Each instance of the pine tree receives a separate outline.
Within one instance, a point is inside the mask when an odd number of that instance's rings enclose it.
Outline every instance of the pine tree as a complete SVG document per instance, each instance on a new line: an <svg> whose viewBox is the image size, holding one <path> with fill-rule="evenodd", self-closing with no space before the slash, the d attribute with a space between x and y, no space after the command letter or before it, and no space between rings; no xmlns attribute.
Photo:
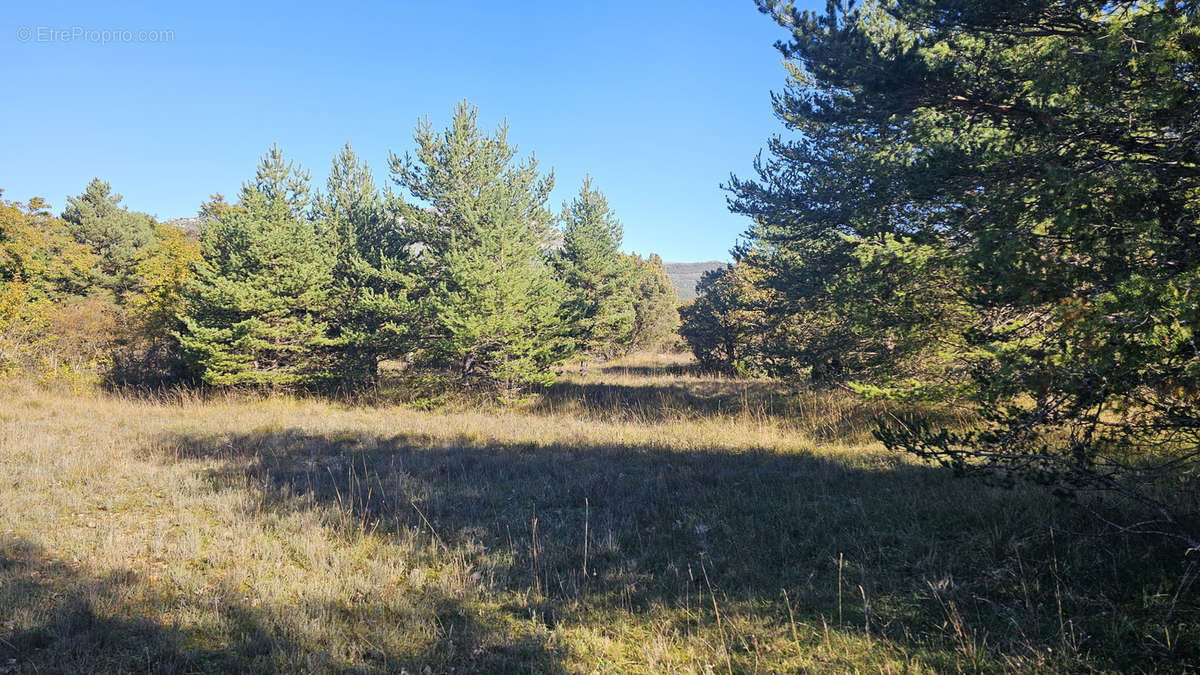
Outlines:
<svg viewBox="0 0 1200 675"><path fill-rule="evenodd" d="M76 241L88 247L99 258L96 283L120 295L128 290L132 282L134 259L138 252L155 242L155 222L147 215L130 211L121 205L122 196L112 192L109 184L95 177L79 197L70 197L61 217Z"/></svg>
<svg viewBox="0 0 1200 675"><path fill-rule="evenodd" d="M621 255L622 229L601 192L593 187L590 175L584 181L577 197L569 204L564 205L561 217L564 227L562 248L555 256L554 262L560 278L568 285L569 293L562 307L577 349L587 354L610 355L621 345L628 344L635 319L633 290L634 270L629 259Z"/></svg>
<svg viewBox="0 0 1200 675"><path fill-rule="evenodd" d="M702 368L719 372L747 374L757 371L758 340L754 322L747 319L747 291L749 287L744 276L745 269L735 264L703 273L697 287L697 297L679 310L683 320L680 332Z"/></svg>
<svg viewBox="0 0 1200 675"><path fill-rule="evenodd" d="M550 383L554 376L552 366L568 354L559 307L566 288L553 276L546 251L552 236L552 216L545 206L553 185L553 175L540 176L535 158L515 161L516 149L508 144L506 124L489 135L478 130L476 109L464 101L457 106L450 127L439 135L426 119L416 128L416 156L391 157L392 178L413 201L400 203L401 213L421 248L415 263L424 286L417 296L423 316L418 364L451 369L461 380L518 389L525 385Z"/></svg>
<svg viewBox="0 0 1200 675"><path fill-rule="evenodd" d="M634 320L629 332L627 343L631 349L654 349L664 347L676 334L680 321L678 308L679 302L676 290L666 273L661 257L657 254L652 254L647 258L636 255L628 256L632 277Z"/></svg>
<svg viewBox="0 0 1200 675"><path fill-rule="evenodd" d="M309 214L308 176L284 158L278 147L274 145L261 161L255 179L243 186L238 204L210 203L204 208L209 220L201 234L203 261L185 293L186 311L180 318L185 326L179 335L180 344L206 383L214 385L257 385L284 387L311 385L331 379L329 351L335 346L328 323L334 260L330 245Z"/></svg>
<svg viewBox="0 0 1200 675"><path fill-rule="evenodd" d="M787 294L831 318L846 317L857 330L852 348L869 363L889 349L887 328L896 344L923 342L937 356L962 362L963 386L978 424L967 431L893 420L878 433L886 443L955 468L1008 481L1023 477L1070 491L1086 487L1114 491L1159 515L1132 528L1175 535L1200 551L1193 495L1200 494L1200 315L1195 299L1200 283L1200 150L1200 92L1195 71L1200 53L1196 3L1048 0L1007 4L977 0L897 0L893 2L830 2L824 13L803 12L787 0L760 0L759 5L792 34L778 45L788 64L792 86L774 98L777 115L800 139L771 141L771 158L758 164L758 181L732 181L735 208L763 226L763 242L786 251L809 245L799 268L819 273L781 276L808 287ZM943 324L965 304L968 325ZM853 245L849 253L834 248L818 250L839 240ZM838 257L851 261L850 266L824 264Z"/></svg>
<svg viewBox="0 0 1200 675"><path fill-rule="evenodd" d="M412 347L413 308L407 297L414 281L409 267L412 243L401 228L400 219L379 192L370 169L347 144L333 162L325 193L316 198L316 211L332 241L335 261L333 299L338 308L336 326L341 346L338 368L344 380L370 380L375 379L381 359L403 357Z"/></svg>

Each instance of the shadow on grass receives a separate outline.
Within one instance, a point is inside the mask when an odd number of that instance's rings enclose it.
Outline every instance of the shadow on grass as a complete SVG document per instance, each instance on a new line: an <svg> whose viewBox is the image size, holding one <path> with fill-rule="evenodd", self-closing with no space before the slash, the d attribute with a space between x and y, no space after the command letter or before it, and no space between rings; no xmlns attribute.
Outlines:
<svg viewBox="0 0 1200 675"><path fill-rule="evenodd" d="M533 406L535 412L572 412L594 419L626 418L631 420L655 422L677 419L702 419L717 416L744 416L777 422L813 434L816 438L846 441L862 441L871 439L871 431L880 417L896 410L899 406L865 400L840 390L803 389L795 392L779 384L765 381L721 378L699 378L678 382L665 383L645 382L630 384L560 380L547 388Z"/></svg>
<svg viewBox="0 0 1200 675"><path fill-rule="evenodd" d="M0 673L46 673L153 672L157 673L332 672L426 672L426 664L439 662L440 655L430 650L407 652L391 651L368 639L356 645L352 663L343 645L329 645L306 635L296 621L298 607L247 605L241 589L225 586L197 596L186 596L164 584L143 579L131 571L115 571L97 576L81 566L50 557L37 545L23 538L0 538L0 606L8 612L0 618ZM553 655L535 639L527 637L506 650L472 654L467 661L473 670L513 672L535 664L540 672L555 672ZM451 599L429 599L429 613L453 639L496 642L483 636L487 630L471 621L470 613ZM346 617L365 626L388 619L384 609L369 599L305 608L310 614ZM199 622L164 621L163 615L194 615L215 609Z"/></svg>
<svg viewBox="0 0 1200 675"><path fill-rule="evenodd" d="M607 365L599 367L599 372L604 375L615 376L651 377L682 376L701 376L707 374L695 361L685 363L666 363L655 365Z"/></svg>
<svg viewBox="0 0 1200 675"><path fill-rule="evenodd" d="M206 476L214 490L256 484L269 511L330 508L346 515L345 521L385 538L428 536L428 551L460 556L470 568L487 571L483 590L515 618L555 626L643 625L653 620L673 635L718 634L735 665L748 668L762 657L760 640L833 626L898 650L901 659L937 669L1044 668L1118 668L1196 663L1200 656L1195 599L1174 600L1175 635L1162 642L1159 621L1178 581L1178 561L1145 540L1129 538L1102 542L1070 532L1085 528L1086 518L1040 491L1000 490L952 479L944 472L869 453L835 461L811 455L721 449L682 451L632 445L477 444L460 438L399 433L388 438L351 432L307 433L298 429L272 428L239 435L170 434L154 444L171 459L216 461ZM559 670L561 654L543 646L504 663L508 670ZM438 662L441 667L473 665L454 657ZM1160 600L1146 601L1149 587Z"/></svg>
<svg viewBox="0 0 1200 675"><path fill-rule="evenodd" d="M131 671L231 671L239 666L266 667L264 660L283 638L263 630L254 612L234 602L223 603L222 613L229 623L238 627L238 636L214 650L195 646L187 631L155 622L125 592L139 582L133 573L115 572L95 577L77 565L48 557L38 545L20 538L0 539L0 602L8 611L7 622L0 626L0 664L8 663L11 670L70 672Z"/></svg>

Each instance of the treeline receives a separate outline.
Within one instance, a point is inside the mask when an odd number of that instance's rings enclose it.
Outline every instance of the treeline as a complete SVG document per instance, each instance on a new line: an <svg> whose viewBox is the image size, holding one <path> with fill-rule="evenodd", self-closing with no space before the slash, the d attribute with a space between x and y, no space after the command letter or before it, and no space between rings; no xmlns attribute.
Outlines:
<svg viewBox="0 0 1200 675"><path fill-rule="evenodd" d="M325 189L313 189L308 175L272 146L233 204L218 195L202 206L198 238L125 208L107 184L96 179L55 218L42 200L0 203L0 370L83 381L97 373L113 384L195 382L215 386L314 388L357 386L377 380L381 363L391 361L426 381L515 391L552 381L557 366L574 355L601 356L662 345L677 326L676 298L659 258L621 253L622 228L601 192L586 179L577 196L556 215L547 205L555 177L541 173L534 158L518 158L502 126L490 134L479 130L475 108L461 102L447 130L437 132L426 120L416 128L416 153L389 157L390 188L380 191L369 168L348 146L335 157Z"/></svg>
<svg viewBox="0 0 1200 675"><path fill-rule="evenodd" d="M970 429L946 429L919 417L887 420L876 433L888 445L1005 483L1021 477L1056 486L1067 495L1088 487L1117 492L1146 506L1146 519L1130 529L1181 537L1194 554L1200 543L1200 356L1200 25L1196 3L1052 1L1014 4L955 0L831 3L826 13L801 13L784 1L761 0L758 5L792 33L780 46L790 74L789 88L775 97L776 113L796 138L773 138L753 180L731 179L732 208L755 219L734 253L736 263L703 279L698 300L683 308L683 334L700 362L711 368L855 388L862 395L965 407L978 422Z"/></svg>

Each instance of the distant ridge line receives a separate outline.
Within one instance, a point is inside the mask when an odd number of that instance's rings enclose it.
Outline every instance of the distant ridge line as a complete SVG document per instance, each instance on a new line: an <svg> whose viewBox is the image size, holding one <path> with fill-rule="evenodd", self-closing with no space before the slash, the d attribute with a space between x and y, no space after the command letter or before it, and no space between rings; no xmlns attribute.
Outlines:
<svg viewBox="0 0 1200 675"><path fill-rule="evenodd" d="M664 268L667 275L676 289L680 302L687 302L696 298L696 286L705 272L725 267L727 263L720 261L706 261L704 262L664 262Z"/></svg>

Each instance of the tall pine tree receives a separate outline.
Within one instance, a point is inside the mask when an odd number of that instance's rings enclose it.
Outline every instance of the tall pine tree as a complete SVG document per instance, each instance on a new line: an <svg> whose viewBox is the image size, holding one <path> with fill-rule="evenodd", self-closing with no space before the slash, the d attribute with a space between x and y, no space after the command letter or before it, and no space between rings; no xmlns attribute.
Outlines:
<svg viewBox="0 0 1200 675"><path fill-rule="evenodd" d="M657 254L651 254L646 259L636 254L626 257L632 267L634 320L628 336L628 346L633 349L655 349L665 346L676 333L680 323L678 293L666 273L662 258Z"/></svg>
<svg viewBox="0 0 1200 675"><path fill-rule="evenodd" d="M338 368L343 379L369 381L376 377L381 359L403 357L412 347L413 306L408 299L413 280L410 268L412 243L401 228L401 220L379 192L370 169L347 144L334 160L324 193L315 200L316 212L332 242L335 263L333 296L337 311L336 327L341 345Z"/></svg>
<svg viewBox="0 0 1200 675"><path fill-rule="evenodd" d="M420 250L416 263L424 287L418 296L423 317L418 363L453 370L461 380L513 389L553 381L553 365L567 355L559 305L565 289L552 273L546 250L553 234L553 218L545 205L553 185L553 175L540 176L535 158L516 161L516 148L508 144L506 124L490 135L479 130L476 108L463 101L457 106L451 125L438 134L426 119L417 126L415 156L391 157L392 178L412 201L400 203L401 214L416 237Z"/></svg>
<svg viewBox="0 0 1200 675"><path fill-rule="evenodd" d="M570 288L563 309L578 350L588 354L610 355L619 347L628 343L635 318L633 291L634 271L631 261L620 254L623 232L604 195L593 187L590 175L584 181L577 197L570 203L564 205L561 218L564 228L562 249L555 255L555 265L561 278Z"/></svg>
<svg viewBox="0 0 1200 675"><path fill-rule="evenodd" d="M940 461L960 472L975 471L1008 480L1023 477L1069 490L1092 487L1133 498L1155 514L1132 528L1175 535L1200 551L1195 495L1200 493L1200 318L1195 299L1200 287L1200 77L1200 14L1194 1L1066 0L1008 3L967 0L830 1L824 13L802 12L789 0L758 1L792 36L778 45L788 64L791 87L774 98L778 117L802 138L772 141L756 181L731 181L735 210L754 216L761 244L806 256L778 277L789 300L856 329L849 349L868 365L911 356L961 364L962 391L973 405L978 426L967 432L896 421L878 432L887 445Z"/></svg>
<svg viewBox="0 0 1200 675"><path fill-rule="evenodd" d="M284 158L279 148L274 145L261 161L254 180L244 185L237 205L215 202L204 209L210 220L202 231L203 262L185 294L187 312L181 317L184 327L179 336L180 344L207 384L218 385L257 385L283 388L316 384L331 379L330 352L336 345L328 325L334 258L328 239L321 234L309 211L308 176Z"/></svg>

